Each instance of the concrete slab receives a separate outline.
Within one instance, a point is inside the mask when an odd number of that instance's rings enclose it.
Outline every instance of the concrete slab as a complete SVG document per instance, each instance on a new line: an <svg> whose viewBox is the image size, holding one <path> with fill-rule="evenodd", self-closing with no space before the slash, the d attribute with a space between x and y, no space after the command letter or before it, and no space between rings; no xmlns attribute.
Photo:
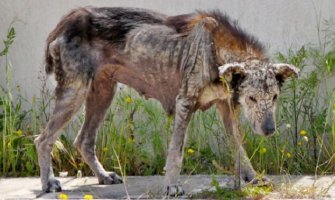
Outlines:
<svg viewBox="0 0 335 200"><path fill-rule="evenodd" d="M94 199L151 199L155 198L162 199L161 191L164 176L128 176L125 184L111 185L99 185L95 177L74 178L74 177L59 178L62 184L63 191L68 197L68 199L83 199L86 194L92 195ZM316 178L312 176L270 176L276 186L275 191L262 199L335 199L335 176L324 176ZM45 194L40 192L40 181L37 176L32 178L4 178L0 179L0 199L59 199L59 193L51 193ZM183 199L188 199L194 194L202 191L211 189L212 176L208 175L195 175L193 176L181 176L181 182L183 183L187 196L181 197ZM221 187L231 188L233 185L233 176L215 176Z"/></svg>

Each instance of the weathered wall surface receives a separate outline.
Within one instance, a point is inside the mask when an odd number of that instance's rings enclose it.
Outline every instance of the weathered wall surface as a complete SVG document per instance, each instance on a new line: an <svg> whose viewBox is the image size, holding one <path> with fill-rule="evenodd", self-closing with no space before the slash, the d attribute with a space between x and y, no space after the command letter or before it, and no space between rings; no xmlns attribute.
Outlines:
<svg viewBox="0 0 335 200"><path fill-rule="evenodd" d="M270 55L278 51L284 51L288 48L297 48L306 43L318 43L317 29L318 19L329 19L334 16L335 4L334 0L235 0L152 0L60 0L0 0L0 37L4 38L10 23L15 20L14 26L16 30L17 34L14 45L11 49L9 57L14 69L14 83L22 86L23 95L30 99L33 95L37 95L42 82L38 79L39 73L43 68L43 53L46 37L63 15L73 8L90 5L97 6L116 6L139 7L153 9L168 14L180 14L194 11L196 9L219 9L225 12L233 18L238 20L241 26L249 32L258 37L262 42L268 46ZM0 63L0 78L1 84L4 84L5 76L3 63Z"/></svg>

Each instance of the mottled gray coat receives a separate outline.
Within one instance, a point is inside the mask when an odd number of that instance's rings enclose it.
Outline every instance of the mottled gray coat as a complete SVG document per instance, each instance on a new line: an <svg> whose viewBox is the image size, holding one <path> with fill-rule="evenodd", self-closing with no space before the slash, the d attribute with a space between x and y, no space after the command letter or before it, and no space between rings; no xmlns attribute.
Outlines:
<svg viewBox="0 0 335 200"><path fill-rule="evenodd" d="M237 163L241 163L237 174L245 180L257 182L256 174L243 148L239 126L239 107L243 109L255 132L260 134L271 135L275 130L274 114L281 84L286 78L297 75L297 69L287 64L270 64L264 54L262 46L258 41L244 32L226 16L219 12L199 12L176 16L168 16L144 9L124 8L81 8L72 11L64 17L48 37L45 57L47 74L55 73L57 82L55 109L45 129L35 141L38 153L43 191L61 190L59 181L54 178L50 153L54 144L62 129L83 104L85 105L85 120L80 132L75 141L75 145L98 179L100 184L110 184L123 182L114 172L107 173L97 158L95 151L95 142L97 130L114 96L116 82L123 83L135 89L146 98L154 98L160 101L167 113L175 116L173 133L170 143L166 162L165 191L167 195L179 195L184 193L178 182L178 178L181 171L186 130L192 113L199 109L205 110L215 104L224 122L226 131L231 134L235 140L233 147L238 156Z"/></svg>

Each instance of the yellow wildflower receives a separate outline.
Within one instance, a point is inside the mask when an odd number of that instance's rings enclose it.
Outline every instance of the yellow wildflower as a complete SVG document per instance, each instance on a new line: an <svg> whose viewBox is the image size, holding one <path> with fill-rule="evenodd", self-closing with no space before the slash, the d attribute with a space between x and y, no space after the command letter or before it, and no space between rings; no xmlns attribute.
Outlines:
<svg viewBox="0 0 335 200"><path fill-rule="evenodd" d="M63 200L67 200L68 198L68 197L65 193L61 193L59 196L60 199Z"/></svg>
<svg viewBox="0 0 335 200"><path fill-rule="evenodd" d="M297 145L300 146L303 144L300 142L298 142Z"/></svg>
<svg viewBox="0 0 335 200"><path fill-rule="evenodd" d="M267 151L268 150L264 147L263 147L258 151L262 154L265 154Z"/></svg>
<svg viewBox="0 0 335 200"><path fill-rule="evenodd" d="M292 156L293 155L289 152L286 153L287 158L291 158Z"/></svg>
<svg viewBox="0 0 335 200"><path fill-rule="evenodd" d="M133 102L133 99L129 96L128 95L125 99L125 102L129 104Z"/></svg>
<svg viewBox="0 0 335 200"><path fill-rule="evenodd" d="M187 151L188 154L193 155L195 151L191 148L188 148Z"/></svg>
<svg viewBox="0 0 335 200"><path fill-rule="evenodd" d="M300 133L301 136L303 136L307 135L307 131L305 130L301 130Z"/></svg>
<svg viewBox="0 0 335 200"><path fill-rule="evenodd" d="M103 152L107 152L108 150L107 146L106 148L105 146L102 150Z"/></svg>
<svg viewBox="0 0 335 200"><path fill-rule="evenodd" d="M19 136L21 136L23 132L22 131L21 129L20 129L16 131L16 134Z"/></svg>
<svg viewBox="0 0 335 200"><path fill-rule="evenodd" d="M93 200L93 196L89 194L86 194L84 197L85 200Z"/></svg>

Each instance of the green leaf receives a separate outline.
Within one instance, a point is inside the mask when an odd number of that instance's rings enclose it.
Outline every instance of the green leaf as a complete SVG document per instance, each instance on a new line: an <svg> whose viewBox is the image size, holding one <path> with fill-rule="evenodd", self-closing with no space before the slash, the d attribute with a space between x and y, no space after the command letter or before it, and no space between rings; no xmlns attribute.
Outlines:
<svg viewBox="0 0 335 200"><path fill-rule="evenodd" d="M11 45L13 44L14 40L14 39L16 35L15 29L12 26L8 31L7 35L6 40L3 41L5 47L4 48L0 53L0 56L3 56L7 54Z"/></svg>

